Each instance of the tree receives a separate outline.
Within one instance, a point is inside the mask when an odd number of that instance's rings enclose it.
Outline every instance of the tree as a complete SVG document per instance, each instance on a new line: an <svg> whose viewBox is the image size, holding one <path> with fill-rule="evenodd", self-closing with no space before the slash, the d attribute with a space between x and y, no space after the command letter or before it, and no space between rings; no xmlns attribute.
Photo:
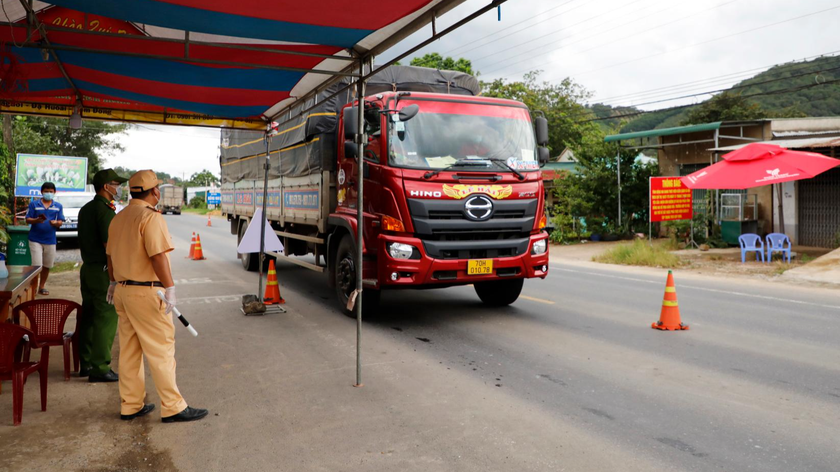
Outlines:
<svg viewBox="0 0 840 472"><path fill-rule="evenodd" d="M187 186L194 187L205 186L209 186L213 184L218 184L220 180L218 177L208 170L205 169L200 172L195 173L191 176L189 181L187 182Z"/></svg>
<svg viewBox="0 0 840 472"><path fill-rule="evenodd" d="M555 209L557 214L586 218L590 222L588 230L593 231L591 221L605 221L609 230L624 234L629 231L646 231L648 205L647 196L649 177L659 174L657 163L640 159L637 152L620 148L614 143L604 143L604 132L596 128L585 133L580 143L573 147L575 158L578 163L578 173L569 174L556 181L555 192L558 201ZM618 222L618 161L620 161L621 189L621 226Z"/></svg>
<svg viewBox="0 0 840 472"><path fill-rule="evenodd" d="M410 66L425 67L440 70L446 70L463 72L470 75L478 76L479 72L473 70L471 61L464 58L453 59L452 57L443 58L440 54L435 52L427 54L422 57L416 57L411 60Z"/></svg>
<svg viewBox="0 0 840 472"><path fill-rule="evenodd" d="M571 147L581 142L585 133L594 131L599 126L593 122L582 122L594 115L582 103L592 95L581 86L567 78L558 83L538 82L540 71L534 71L525 75L523 81L509 82L499 79L489 83L481 83L484 96L515 100L525 103L533 114L543 112L549 123L549 148L555 156L567 147Z"/></svg>

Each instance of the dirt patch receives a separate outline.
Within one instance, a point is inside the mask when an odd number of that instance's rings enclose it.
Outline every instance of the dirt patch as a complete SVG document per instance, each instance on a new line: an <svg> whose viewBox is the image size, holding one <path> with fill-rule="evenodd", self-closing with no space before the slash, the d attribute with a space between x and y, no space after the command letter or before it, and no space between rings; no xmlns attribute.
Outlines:
<svg viewBox="0 0 840 472"><path fill-rule="evenodd" d="M12 426L11 382L3 382L0 404L0 471L36 470L94 472L177 471L168 452L153 448L148 437L154 424L159 421L159 412L155 411L147 417L126 422L119 419L120 402L117 383L89 384L86 379L73 376L66 383L63 378L63 365L61 349L51 348L47 412L41 412L37 373L30 377L25 387L23 419L21 426ZM81 303L78 271L51 274L47 286L51 293L49 298L63 298ZM75 318L72 314L65 329L72 330L75 326ZM115 341L113 365L117 364L118 345ZM39 354L36 349L32 354L36 359Z"/></svg>

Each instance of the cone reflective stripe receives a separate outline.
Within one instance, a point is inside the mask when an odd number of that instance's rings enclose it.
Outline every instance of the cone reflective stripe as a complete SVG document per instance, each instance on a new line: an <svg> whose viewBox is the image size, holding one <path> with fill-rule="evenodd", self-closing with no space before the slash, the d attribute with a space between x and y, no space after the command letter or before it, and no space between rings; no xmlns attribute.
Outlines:
<svg viewBox="0 0 840 472"><path fill-rule="evenodd" d="M285 301L280 294L279 286L276 275L276 269L274 260L272 259L269 263L269 268L267 274L267 279L263 303L266 305L281 304L285 303Z"/></svg>
<svg viewBox="0 0 840 472"><path fill-rule="evenodd" d="M652 328L663 330L686 330L690 327L681 323L675 285L672 272L669 269L662 305L659 321L652 324Z"/></svg>
<svg viewBox="0 0 840 472"><path fill-rule="evenodd" d="M193 232L192 235L191 243L189 251L189 255L186 257L193 260L195 250L196 236L195 232Z"/></svg>
<svg viewBox="0 0 840 472"><path fill-rule="evenodd" d="M196 237L195 247L193 255L192 260L204 260L203 252L200 239L200 235L197 234Z"/></svg>

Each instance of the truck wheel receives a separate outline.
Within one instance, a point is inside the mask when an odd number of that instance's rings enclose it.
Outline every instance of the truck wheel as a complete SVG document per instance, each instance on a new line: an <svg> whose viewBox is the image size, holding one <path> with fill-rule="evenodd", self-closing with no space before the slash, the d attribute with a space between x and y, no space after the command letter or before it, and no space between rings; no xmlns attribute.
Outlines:
<svg viewBox="0 0 840 472"><path fill-rule="evenodd" d="M347 303L350 296L356 287L356 265L355 260L356 248L353 240L349 235L345 235L342 239L338 247L336 255L335 264L334 278L336 293L338 302L344 314L352 318L356 317L355 311L347 310ZM378 312L380 301L381 292L378 290L365 288L363 292L362 309L363 307L363 317L374 315Z"/></svg>
<svg viewBox="0 0 840 472"><path fill-rule="evenodd" d="M258 270L259 264L259 253L248 253L244 254L237 254L240 259L243 267L246 271L255 272ZM248 222L244 221L240 226L238 236L238 240L237 245L241 242L242 238L243 238L248 226Z"/></svg>
<svg viewBox="0 0 840 472"><path fill-rule="evenodd" d="M484 304L497 307L510 305L517 300L523 287L524 279L512 279L507 280L484 282L475 283L474 286L476 293Z"/></svg>

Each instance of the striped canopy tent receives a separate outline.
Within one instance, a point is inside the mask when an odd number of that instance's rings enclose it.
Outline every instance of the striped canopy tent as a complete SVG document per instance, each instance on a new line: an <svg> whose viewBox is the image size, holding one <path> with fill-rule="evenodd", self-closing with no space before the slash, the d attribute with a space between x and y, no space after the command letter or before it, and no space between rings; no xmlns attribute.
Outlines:
<svg viewBox="0 0 840 472"><path fill-rule="evenodd" d="M116 121L222 127L263 130L283 110L338 79L358 76L360 58L376 55L465 0L322 0L306 2L290 0L261 1L247 0L54 0L49 3L29 0L2 0L0 35L0 112L57 116Z"/></svg>

